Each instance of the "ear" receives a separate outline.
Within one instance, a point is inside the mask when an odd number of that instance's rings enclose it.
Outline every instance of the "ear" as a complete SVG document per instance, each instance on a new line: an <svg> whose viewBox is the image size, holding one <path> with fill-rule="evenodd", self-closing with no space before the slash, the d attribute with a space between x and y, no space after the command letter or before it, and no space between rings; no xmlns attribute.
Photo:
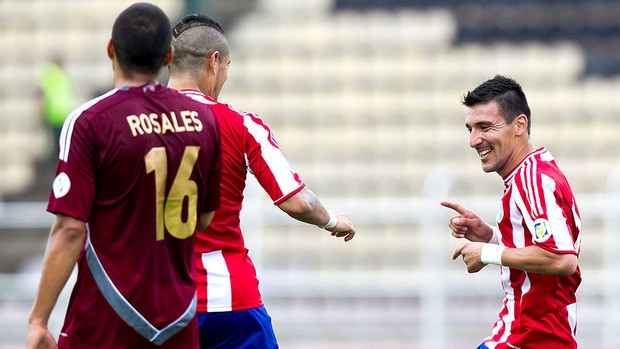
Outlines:
<svg viewBox="0 0 620 349"><path fill-rule="evenodd" d="M206 64L208 65L207 67L209 72L213 71L213 75L217 73L217 69L219 62L220 55L219 51L214 51L208 58Z"/></svg>
<svg viewBox="0 0 620 349"><path fill-rule="evenodd" d="M107 46L107 53L109 58L112 59L114 58L115 54L114 46L111 39L110 39Z"/></svg>
<svg viewBox="0 0 620 349"><path fill-rule="evenodd" d="M163 63L163 67L164 67L168 66L171 62L174 56L174 47L171 46L168 51L165 58Z"/></svg>
<svg viewBox="0 0 620 349"><path fill-rule="evenodd" d="M528 134L527 133L528 125L528 119L526 115L524 114L520 114L515 118L514 122L515 132L517 135L521 135L524 133Z"/></svg>

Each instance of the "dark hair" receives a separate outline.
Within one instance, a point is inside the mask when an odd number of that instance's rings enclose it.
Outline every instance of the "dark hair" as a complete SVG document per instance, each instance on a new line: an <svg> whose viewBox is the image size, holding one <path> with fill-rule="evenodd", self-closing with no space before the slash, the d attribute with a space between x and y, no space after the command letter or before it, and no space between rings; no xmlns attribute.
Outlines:
<svg viewBox="0 0 620 349"><path fill-rule="evenodd" d="M224 31L220 23L214 19L204 14L197 13L188 15L181 19L173 28L173 36L175 40L185 31L192 28L197 27L204 26L216 29L216 30L222 34L224 34Z"/></svg>
<svg viewBox="0 0 620 349"><path fill-rule="evenodd" d="M204 58L209 56L216 51L220 52L219 59L220 63L229 56L229 47L222 26L214 19L208 16L201 14L192 14L185 17L173 27L172 33L173 37L172 44L175 50L175 56L169 67L171 74L193 72L197 70L203 63Z"/></svg>
<svg viewBox="0 0 620 349"><path fill-rule="evenodd" d="M112 35L112 40L119 65L125 71L131 71L146 74L157 75L162 66L171 44L172 37L170 20L164 12L157 6L146 3L136 3L119 14L113 26Z"/></svg>
<svg viewBox="0 0 620 349"><path fill-rule="evenodd" d="M501 75L496 76L482 83L472 91L467 92L463 97L462 103L467 107L471 107L489 102L494 100L498 103L502 116L507 123L512 123L518 115L523 114L527 117L528 123L528 134L530 133L531 125L531 112L525 95L519 83L512 79Z"/></svg>

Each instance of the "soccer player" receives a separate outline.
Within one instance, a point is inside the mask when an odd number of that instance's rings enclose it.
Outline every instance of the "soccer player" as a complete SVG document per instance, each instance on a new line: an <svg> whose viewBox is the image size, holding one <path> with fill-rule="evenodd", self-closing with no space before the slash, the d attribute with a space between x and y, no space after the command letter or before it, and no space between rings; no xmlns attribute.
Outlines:
<svg viewBox="0 0 620 349"><path fill-rule="evenodd" d="M58 343L59 348L198 348L194 246L195 229L205 229L219 204L221 153L218 124L210 109L157 82L156 78L160 70L172 60L171 22L161 9L151 4L139 3L126 8L115 20L107 50L113 66L115 89L84 104L69 115L61 133L58 166L47 209L56 215L44 257L40 286L29 319L28 348L56 348L55 340L47 327L48 318L77 260L78 274Z"/></svg>
<svg viewBox="0 0 620 349"><path fill-rule="evenodd" d="M580 244L581 221L577 205L569 184L550 153L544 148L535 148L530 139L531 113L524 93L520 85L512 79L497 75L464 95L463 103L467 108L465 124L470 133L470 146L478 152L484 172L495 172L503 178L505 187L495 227L490 226L477 215L453 202L441 202L445 206L459 213L448 221L453 237L470 240L454 252L453 259L462 256L469 272L477 272L488 264L499 265L505 297L501 311L491 333L478 348L502 349L519 348L576 349L576 291L581 281L578 259Z"/></svg>
<svg viewBox="0 0 620 349"><path fill-rule="evenodd" d="M240 216L247 173L252 173L276 205L282 210L297 220L318 226L347 241L354 237L355 230L347 216L341 213L328 211L291 168L281 151L270 129L262 119L253 113L237 111L228 105L216 101L226 79L230 61L229 46L219 23L209 17L200 14L186 16L173 29L173 46L175 50L175 57L169 68L170 72L169 85L190 97L211 106L220 124L222 144L222 191L221 204L207 230L198 233L196 255L198 267L198 305L201 348L257 348L266 349L279 347L269 317L262 301L255 268L248 254L240 226Z"/></svg>

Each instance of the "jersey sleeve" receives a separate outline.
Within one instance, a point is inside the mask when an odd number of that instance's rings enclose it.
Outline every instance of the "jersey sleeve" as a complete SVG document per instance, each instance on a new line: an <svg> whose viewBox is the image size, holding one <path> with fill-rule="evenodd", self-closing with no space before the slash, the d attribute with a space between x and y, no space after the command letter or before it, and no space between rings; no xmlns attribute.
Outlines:
<svg viewBox="0 0 620 349"><path fill-rule="evenodd" d="M247 131L245 142L246 161L250 171L255 177L270 197L274 204L278 205L304 188L305 185L296 172L295 173L284 156L270 129L261 118L254 114L250 113L242 113L244 126Z"/></svg>
<svg viewBox="0 0 620 349"><path fill-rule="evenodd" d="M566 200L556 181L546 174L538 174L532 170L531 172L525 171L517 178L518 192L517 204L522 213L526 225L532 237L532 243L550 252L567 254L578 254L573 238L571 219L573 219L572 209L569 203L574 200Z"/></svg>
<svg viewBox="0 0 620 349"><path fill-rule="evenodd" d="M202 206L202 212L210 212L216 210L220 205L221 182L222 160L221 139L219 126L213 116L210 130L210 134L212 141L212 147L213 151L207 181L207 195Z"/></svg>
<svg viewBox="0 0 620 349"><path fill-rule="evenodd" d="M81 117L81 113L72 113L65 121L60 138L60 151L56 174L52 187L47 209L50 213L67 215L85 222L88 221L95 200L94 147L94 134L86 118Z"/></svg>

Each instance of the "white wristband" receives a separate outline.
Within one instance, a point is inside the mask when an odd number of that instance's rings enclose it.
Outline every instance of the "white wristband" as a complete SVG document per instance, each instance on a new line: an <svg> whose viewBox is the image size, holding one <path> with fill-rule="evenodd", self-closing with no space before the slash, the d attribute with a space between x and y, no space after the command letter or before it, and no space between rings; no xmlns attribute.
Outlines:
<svg viewBox="0 0 620 349"><path fill-rule="evenodd" d="M329 215L329 220L325 225L321 226L319 224L319 228L326 229L330 229L335 227L337 223L337 217L335 214L330 211L328 211Z"/></svg>
<svg viewBox="0 0 620 349"><path fill-rule="evenodd" d="M489 264L502 265L502 258L501 260L503 250L507 247L499 245L493 244L484 244L481 250L481 261L485 264Z"/></svg>

